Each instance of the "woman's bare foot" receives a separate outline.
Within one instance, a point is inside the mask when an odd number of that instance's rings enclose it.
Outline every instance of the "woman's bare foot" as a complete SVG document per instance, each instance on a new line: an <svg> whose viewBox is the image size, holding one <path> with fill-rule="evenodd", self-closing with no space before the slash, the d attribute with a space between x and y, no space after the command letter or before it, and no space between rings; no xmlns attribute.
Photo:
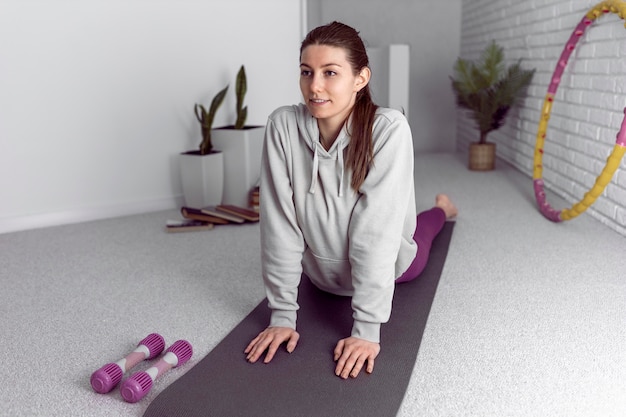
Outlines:
<svg viewBox="0 0 626 417"><path fill-rule="evenodd" d="M442 209L446 215L446 219L450 219L454 217L459 213L457 208L446 194L438 194L436 197L436 206Z"/></svg>

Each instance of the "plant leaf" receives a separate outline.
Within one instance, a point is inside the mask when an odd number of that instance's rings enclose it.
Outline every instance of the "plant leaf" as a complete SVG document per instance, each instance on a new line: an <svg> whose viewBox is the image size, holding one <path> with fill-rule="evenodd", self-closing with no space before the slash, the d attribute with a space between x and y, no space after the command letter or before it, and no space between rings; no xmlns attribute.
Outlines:
<svg viewBox="0 0 626 417"><path fill-rule="evenodd" d="M521 59L507 68L504 59L504 50L493 41L484 49L477 63L458 58L453 68L454 72L454 78L450 77L453 90L455 94L457 106L470 110L473 119L483 138L491 131L497 129L503 125L507 114L512 106L516 105L521 98L524 91L531 83L535 70L522 70L521 65Z"/></svg>

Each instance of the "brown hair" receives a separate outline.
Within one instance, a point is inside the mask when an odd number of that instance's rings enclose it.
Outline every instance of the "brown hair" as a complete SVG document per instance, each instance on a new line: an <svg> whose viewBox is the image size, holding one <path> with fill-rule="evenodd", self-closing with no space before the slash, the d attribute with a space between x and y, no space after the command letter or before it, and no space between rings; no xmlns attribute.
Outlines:
<svg viewBox="0 0 626 417"><path fill-rule="evenodd" d="M368 84L357 93L355 104L352 110L351 137L347 158L345 163L352 171L351 187L357 192L364 181L370 167L373 162L373 145L372 132L375 113L378 106L373 102ZM369 67L369 61L365 46L357 31L348 25L336 21L313 29L302 42L300 50L300 56L305 48L311 45L324 45L342 48L346 51L346 55L356 76L363 68Z"/></svg>

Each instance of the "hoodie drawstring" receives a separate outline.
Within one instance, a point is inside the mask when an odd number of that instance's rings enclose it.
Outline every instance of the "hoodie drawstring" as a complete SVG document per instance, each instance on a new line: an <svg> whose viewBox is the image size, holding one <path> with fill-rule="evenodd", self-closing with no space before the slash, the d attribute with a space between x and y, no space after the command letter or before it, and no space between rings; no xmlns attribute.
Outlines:
<svg viewBox="0 0 626 417"><path fill-rule="evenodd" d="M317 181L319 165L318 147L322 145L318 142L314 142L313 159L313 164L311 176L311 183L309 191L310 194L314 194Z"/></svg>
<svg viewBox="0 0 626 417"><path fill-rule="evenodd" d="M344 163L343 152L343 148L339 147L337 150L337 160L339 164L340 168L340 177L339 188L339 192L338 196L341 197L343 196L343 191L344 169Z"/></svg>
<svg viewBox="0 0 626 417"><path fill-rule="evenodd" d="M311 179L309 191L310 194L314 194L318 176L319 172L319 147L322 146L320 142L314 142L313 159L313 163L311 175ZM340 173L339 174L339 183L338 196L341 197L343 196L344 170L345 170L344 163L343 148L339 147L337 150L337 162L339 166Z"/></svg>

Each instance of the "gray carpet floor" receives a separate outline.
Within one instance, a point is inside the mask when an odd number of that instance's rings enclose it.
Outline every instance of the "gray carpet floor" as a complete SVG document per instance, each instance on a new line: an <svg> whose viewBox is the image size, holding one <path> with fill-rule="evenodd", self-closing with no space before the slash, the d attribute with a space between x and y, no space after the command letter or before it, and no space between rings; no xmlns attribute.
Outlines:
<svg viewBox="0 0 626 417"><path fill-rule="evenodd" d="M557 225L546 220L536 211L531 179L500 161L494 173L469 172L459 154L427 154L416 157L418 209L430 208L436 192L447 191L460 209L448 256L437 291L412 376L399 416L534 416L626 416L626 239L587 215ZM163 230L167 219L180 217L176 210L0 235L0 381L0 416L140 416L157 394L192 367L264 298L260 272L259 225L219 226L210 231L169 234ZM192 361L165 374L141 402L127 405L116 390L104 396L93 392L88 381L91 373L105 363L116 361L132 351L139 340L151 332L160 332L168 345L181 338L195 346ZM559 209L566 204L551 195L548 200ZM150 363L141 363L135 370L146 369Z"/></svg>

